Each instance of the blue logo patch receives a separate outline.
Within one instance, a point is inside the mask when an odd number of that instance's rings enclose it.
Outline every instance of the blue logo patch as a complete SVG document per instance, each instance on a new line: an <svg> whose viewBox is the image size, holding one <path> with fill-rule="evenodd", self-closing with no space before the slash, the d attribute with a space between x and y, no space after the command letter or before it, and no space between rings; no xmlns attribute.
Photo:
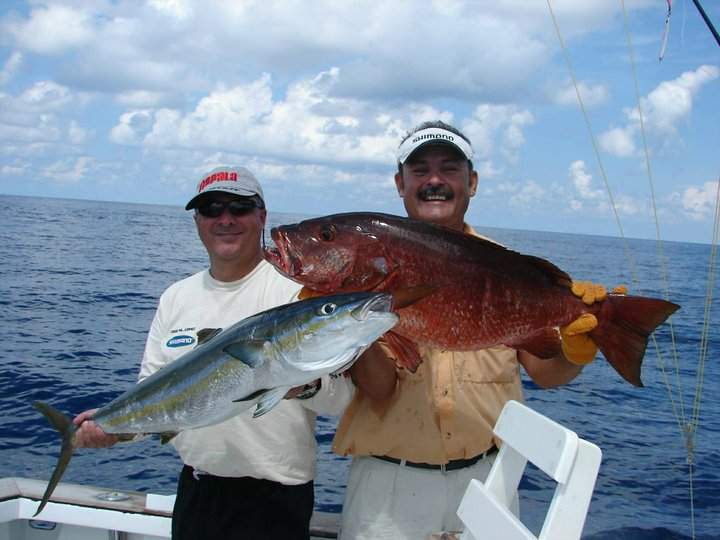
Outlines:
<svg viewBox="0 0 720 540"><path fill-rule="evenodd" d="M181 335L170 338L167 342L166 346L171 348L175 348L188 346L193 345L196 341L194 337L187 335Z"/></svg>

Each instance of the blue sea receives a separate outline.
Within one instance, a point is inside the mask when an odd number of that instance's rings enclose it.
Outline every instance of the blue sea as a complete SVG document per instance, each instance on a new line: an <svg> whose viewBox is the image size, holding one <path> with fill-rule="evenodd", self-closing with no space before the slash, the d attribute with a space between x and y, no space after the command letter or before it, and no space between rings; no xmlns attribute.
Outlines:
<svg viewBox="0 0 720 540"><path fill-rule="evenodd" d="M190 214L179 207L0 196L0 308L3 336L0 353L0 475L47 479L54 468L59 447L55 432L29 404L43 399L71 415L104 404L135 382L147 331L160 293L173 282L206 266L206 254L196 235ZM643 369L644 389L625 384L601 357L595 361L570 385L545 391L525 380L527 404L601 447L603 459L583 537L593 539L720 539L720 404L716 394L720 381L719 291L710 308L710 332L700 394L697 393L701 338L711 249L708 244L664 243L670 299L683 307L672 319L678 370L672 351L670 327L666 323L655 334L659 348L649 347ZM631 284L631 293L664 296L662 269L655 241L628 240L628 250L639 278L633 285L622 241L616 238L477 227L479 231L516 250L547 258L578 279L588 279L608 285ZM149 440L102 450L79 450L68 468L64 481L159 493L173 492L180 464L171 447ZM317 436L320 447L316 502L317 509L340 513L350 461L331 454L330 446L337 418L320 418ZM521 485L521 517L537 533L555 485L533 468ZM302 215L270 214L269 225L296 222ZM682 433L698 411L691 453Z"/></svg>

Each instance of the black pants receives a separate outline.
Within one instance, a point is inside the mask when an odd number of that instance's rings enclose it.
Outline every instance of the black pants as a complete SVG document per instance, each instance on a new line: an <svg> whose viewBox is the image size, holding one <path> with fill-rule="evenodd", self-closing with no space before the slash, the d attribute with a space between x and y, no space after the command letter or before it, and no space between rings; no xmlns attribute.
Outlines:
<svg viewBox="0 0 720 540"><path fill-rule="evenodd" d="M172 540L309 540L309 526L314 504L314 487L312 481L305 484L288 486L276 482L248 477L226 478L209 475L199 475L197 480L193 475L193 468L184 466L179 479L176 499L172 519Z"/></svg>

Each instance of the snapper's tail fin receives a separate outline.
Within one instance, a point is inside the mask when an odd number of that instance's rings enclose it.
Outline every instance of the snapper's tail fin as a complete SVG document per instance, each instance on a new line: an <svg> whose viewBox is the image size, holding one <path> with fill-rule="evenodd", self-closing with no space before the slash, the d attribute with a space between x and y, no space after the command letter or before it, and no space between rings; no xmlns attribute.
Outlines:
<svg viewBox="0 0 720 540"><path fill-rule="evenodd" d="M37 516L44 508L53 492L60 480L74 452L74 436L76 429L70 418L48 404L41 402L34 402L33 406L43 414L47 419L58 431L61 437L61 452L56 466L48 483L40 504L36 512L33 517Z"/></svg>
<svg viewBox="0 0 720 540"><path fill-rule="evenodd" d="M636 386L643 386L641 380L641 366L650 334L681 306L661 299L611 294L602 302L600 311L596 314L598 321L598 326L588 334L612 366L624 379Z"/></svg>

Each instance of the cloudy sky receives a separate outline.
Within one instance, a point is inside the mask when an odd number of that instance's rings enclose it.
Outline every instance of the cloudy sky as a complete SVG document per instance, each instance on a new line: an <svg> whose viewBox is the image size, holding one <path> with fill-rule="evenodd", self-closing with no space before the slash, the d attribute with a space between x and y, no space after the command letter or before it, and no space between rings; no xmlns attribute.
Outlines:
<svg viewBox="0 0 720 540"><path fill-rule="evenodd" d="M395 150L404 133L422 120L440 119L453 123L472 139L482 186L471 204L468 221L474 225L618 235L614 207L627 237L655 238L655 213L663 239L710 242L720 166L720 50L690 0L674 0L664 61L658 62L667 4L661 0L602 0L550 0L517 0L357 1L191 0L3 0L0 14L0 194L185 205L202 173L219 164L246 165L261 178L270 210L314 215L359 210L405 213L394 189ZM720 24L720 4L706 1L704 7L716 25ZM561 48L552 17L554 13L566 51ZM578 104L574 78L588 119Z"/></svg>

